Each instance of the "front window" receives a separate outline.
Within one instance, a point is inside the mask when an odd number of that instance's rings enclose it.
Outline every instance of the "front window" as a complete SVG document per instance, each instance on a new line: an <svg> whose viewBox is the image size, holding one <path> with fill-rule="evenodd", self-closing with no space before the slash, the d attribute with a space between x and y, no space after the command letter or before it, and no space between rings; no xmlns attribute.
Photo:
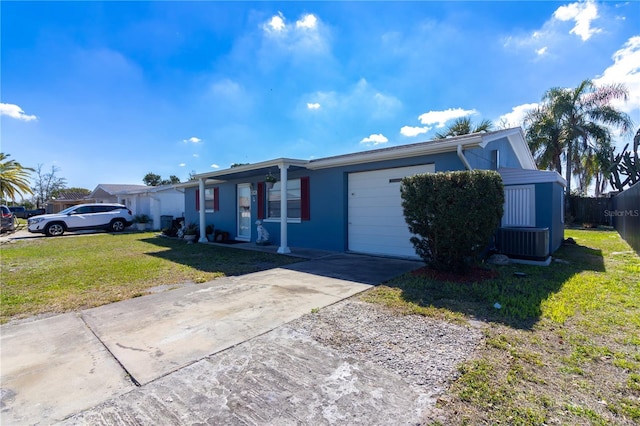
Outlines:
<svg viewBox="0 0 640 426"><path fill-rule="evenodd" d="M210 213L214 212L214 188L205 188L205 212L210 212Z"/></svg>
<svg viewBox="0 0 640 426"><path fill-rule="evenodd" d="M294 179L287 182L287 219L301 219L301 179ZM267 191L268 218L273 219L281 217L281 182L276 182L273 187Z"/></svg>

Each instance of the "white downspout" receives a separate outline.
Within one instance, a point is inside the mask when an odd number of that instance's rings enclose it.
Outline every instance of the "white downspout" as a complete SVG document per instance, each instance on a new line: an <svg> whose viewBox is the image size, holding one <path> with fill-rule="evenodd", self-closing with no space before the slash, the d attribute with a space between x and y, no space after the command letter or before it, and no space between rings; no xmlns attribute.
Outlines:
<svg viewBox="0 0 640 426"><path fill-rule="evenodd" d="M205 225L206 221L205 214L205 178L199 178L199 208L200 206L199 215L199 225L200 237L198 242L202 243L207 242Z"/></svg>
<svg viewBox="0 0 640 426"><path fill-rule="evenodd" d="M280 254L287 254L291 252L288 246L288 238L287 219L288 215L287 204L287 197L288 165L284 164L279 165L280 171L281 189L281 198L280 205L281 209L280 228L280 246L276 252Z"/></svg>
<svg viewBox="0 0 640 426"><path fill-rule="evenodd" d="M458 146L457 144L457 149L456 151L459 158L462 162L468 171L469 170L473 170L473 169L469 163L463 152L462 147L463 146L459 144Z"/></svg>

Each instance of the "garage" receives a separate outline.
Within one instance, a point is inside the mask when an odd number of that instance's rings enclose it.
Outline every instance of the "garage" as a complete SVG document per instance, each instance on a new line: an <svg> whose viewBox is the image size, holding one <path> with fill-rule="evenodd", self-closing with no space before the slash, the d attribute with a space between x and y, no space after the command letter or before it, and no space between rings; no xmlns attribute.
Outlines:
<svg viewBox="0 0 640 426"><path fill-rule="evenodd" d="M384 169L364 172L350 173L348 177L348 251L378 255L418 258L410 241L411 236L404 218L400 192L401 178L423 173L435 173L435 163L414 166Z"/></svg>

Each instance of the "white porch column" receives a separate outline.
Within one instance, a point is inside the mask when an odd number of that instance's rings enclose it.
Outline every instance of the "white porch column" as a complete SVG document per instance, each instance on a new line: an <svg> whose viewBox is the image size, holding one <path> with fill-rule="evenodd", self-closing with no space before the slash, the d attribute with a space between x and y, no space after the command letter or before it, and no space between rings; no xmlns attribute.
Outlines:
<svg viewBox="0 0 640 426"><path fill-rule="evenodd" d="M200 178L199 181L199 227L200 237L198 241L202 243L207 242L205 225L206 221L205 214L205 178Z"/></svg>
<svg viewBox="0 0 640 426"><path fill-rule="evenodd" d="M280 227L281 225L280 238L281 242L277 252L281 254L286 254L291 252L288 246L287 218L288 214L287 207L287 197L288 165L284 164L279 165L280 170L281 192L281 199L280 203L281 211Z"/></svg>

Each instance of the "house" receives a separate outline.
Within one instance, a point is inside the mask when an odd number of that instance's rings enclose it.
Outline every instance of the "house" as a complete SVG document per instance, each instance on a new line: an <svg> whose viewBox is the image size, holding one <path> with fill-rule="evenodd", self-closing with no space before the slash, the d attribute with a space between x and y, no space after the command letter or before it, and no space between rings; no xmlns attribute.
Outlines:
<svg viewBox="0 0 640 426"><path fill-rule="evenodd" d="M117 184L99 184L91 193L87 198L94 199L96 203L117 203L122 202L122 198L118 194L128 191L138 190L146 188L146 185Z"/></svg>
<svg viewBox="0 0 640 426"><path fill-rule="evenodd" d="M92 203L96 202L95 199L90 198L83 192L78 192L65 190L61 192L60 196L56 198L52 198L47 201L45 206L47 214L57 213L65 209L79 204L88 203Z"/></svg>
<svg viewBox="0 0 640 426"><path fill-rule="evenodd" d="M200 241L205 241L204 226L211 224L217 229L228 232L233 239L248 242L256 240L255 222L260 219L280 253L290 253L290 246L379 255L416 258L401 206L400 185L402 177L423 173L471 169L496 170L502 174L506 185L513 189L506 198L504 228L547 228L546 252L550 253L559 247L563 233L561 212L563 179L556 173L538 171L519 127L487 133L480 133L311 160L281 158L196 175L194 181L185 184L185 221L200 224ZM266 178L270 174L279 181L270 188ZM520 217L517 212L527 212Z"/></svg>
<svg viewBox="0 0 640 426"><path fill-rule="evenodd" d="M134 215L148 215L151 219L152 229L158 230L163 227L162 222L163 217L171 216L171 218L181 217L184 215L185 201L184 189L177 185L149 186L133 185L134 188L126 188L118 191L114 190L113 194L117 197L118 201L124 204L131 209Z"/></svg>

